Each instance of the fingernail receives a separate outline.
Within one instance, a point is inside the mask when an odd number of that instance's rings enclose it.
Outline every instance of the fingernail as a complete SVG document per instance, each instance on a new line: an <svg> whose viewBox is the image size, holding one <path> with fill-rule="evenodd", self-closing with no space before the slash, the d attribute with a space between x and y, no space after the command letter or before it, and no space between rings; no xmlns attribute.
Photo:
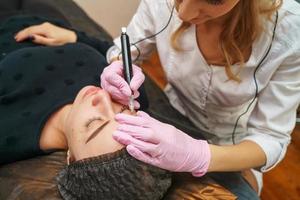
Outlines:
<svg viewBox="0 0 300 200"><path fill-rule="evenodd" d="M118 120L119 120L122 115L122 113L118 113L115 115L115 119Z"/></svg>
<svg viewBox="0 0 300 200"><path fill-rule="evenodd" d="M138 155L137 154L135 150L132 145L127 145L126 149L129 154L134 157Z"/></svg>
<svg viewBox="0 0 300 200"><path fill-rule="evenodd" d="M135 109L139 109L140 108L140 104L136 101L134 103L134 107Z"/></svg>
<svg viewBox="0 0 300 200"><path fill-rule="evenodd" d="M117 140L119 139L119 135L117 131L115 131L114 133L113 131L112 137Z"/></svg>
<svg viewBox="0 0 300 200"><path fill-rule="evenodd" d="M124 126L120 124L118 126L117 124L116 130L119 131L124 131Z"/></svg>
<svg viewBox="0 0 300 200"><path fill-rule="evenodd" d="M32 35L29 35L27 39L30 41L34 41L35 39L36 38Z"/></svg>
<svg viewBox="0 0 300 200"><path fill-rule="evenodd" d="M113 139L118 140L118 135L113 133L112 135Z"/></svg>

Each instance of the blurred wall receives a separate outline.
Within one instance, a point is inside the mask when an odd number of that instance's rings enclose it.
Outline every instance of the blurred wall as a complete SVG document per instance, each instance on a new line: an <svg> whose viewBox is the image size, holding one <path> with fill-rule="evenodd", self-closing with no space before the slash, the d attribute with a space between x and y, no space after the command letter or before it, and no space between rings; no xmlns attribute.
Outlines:
<svg viewBox="0 0 300 200"><path fill-rule="evenodd" d="M74 0L82 9L86 11L88 15L110 33L113 37L117 37L120 34L122 26L126 26L135 12L139 4L140 0Z"/></svg>

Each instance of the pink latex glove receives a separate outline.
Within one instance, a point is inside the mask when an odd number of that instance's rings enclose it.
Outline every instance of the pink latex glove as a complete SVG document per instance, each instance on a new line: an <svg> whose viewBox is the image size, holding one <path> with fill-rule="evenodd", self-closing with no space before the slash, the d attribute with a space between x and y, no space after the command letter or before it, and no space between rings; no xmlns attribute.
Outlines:
<svg viewBox="0 0 300 200"><path fill-rule="evenodd" d="M124 105L128 105L130 96L133 93L135 99L139 96L138 88L141 86L145 79L145 77L142 71L138 66L134 65L132 65L133 76L130 83L130 87L124 79L123 72L123 65L121 61L115 61L112 63L104 69L102 74L101 75L101 87L105 90L111 95L112 99ZM138 109L141 105L135 100L134 105L135 109Z"/></svg>
<svg viewBox="0 0 300 200"><path fill-rule="evenodd" d="M114 117L119 124L116 131L113 134L113 138L119 142L127 146L126 148L129 154L141 161L170 171L181 172L190 172L195 176L203 176L207 171L210 163L211 155L210 149L207 141L194 139L173 126L161 122L151 117L146 112L139 111L136 116L124 114L118 114Z"/></svg>

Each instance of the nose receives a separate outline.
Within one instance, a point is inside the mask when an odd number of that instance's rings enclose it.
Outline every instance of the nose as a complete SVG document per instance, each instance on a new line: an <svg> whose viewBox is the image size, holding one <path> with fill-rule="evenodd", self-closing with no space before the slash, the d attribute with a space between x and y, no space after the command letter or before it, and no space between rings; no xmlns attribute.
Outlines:
<svg viewBox="0 0 300 200"><path fill-rule="evenodd" d="M113 104L111 99L109 93L102 89L100 89L93 97L91 102L93 107L96 107L96 109L103 110L101 111L107 114L107 116L112 117L114 116Z"/></svg>
<svg viewBox="0 0 300 200"><path fill-rule="evenodd" d="M95 95L93 97L92 102L92 106L98 106L99 104L103 104L103 105L107 104L111 105L112 104L111 99L108 93L109 92L104 91L106 90L100 89L99 89Z"/></svg>
<svg viewBox="0 0 300 200"><path fill-rule="evenodd" d="M183 0L179 5L178 11L178 15L181 20L187 22L188 22L193 19L196 18L201 11L198 6L195 6L195 2L192 1L194 0Z"/></svg>

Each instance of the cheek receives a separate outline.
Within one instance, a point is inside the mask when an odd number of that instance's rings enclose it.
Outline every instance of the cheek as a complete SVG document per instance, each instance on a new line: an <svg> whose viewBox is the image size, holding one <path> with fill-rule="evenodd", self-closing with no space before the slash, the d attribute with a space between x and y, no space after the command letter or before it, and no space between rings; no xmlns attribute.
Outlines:
<svg viewBox="0 0 300 200"><path fill-rule="evenodd" d="M85 118L86 112L78 110L72 110L69 114L66 120L65 124L65 128L67 135L72 136L70 135L79 134L84 131L84 127L85 129L83 122L86 121Z"/></svg>
<svg viewBox="0 0 300 200"><path fill-rule="evenodd" d="M215 18L223 16L231 12L239 2L239 0L234 0L236 1L229 1L226 3L222 5L213 6L209 6L205 11L207 15L208 15L212 18Z"/></svg>
<svg viewBox="0 0 300 200"><path fill-rule="evenodd" d="M198 6L196 6L190 2L183 2L179 4L178 11L178 16L181 20L186 21L188 21L192 19L197 17L197 16L202 10L202 8Z"/></svg>
<svg viewBox="0 0 300 200"><path fill-rule="evenodd" d="M212 18L217 18L223 16L228 12L222 9L216 9L211 11L209 16Z"/></svg>
<svg viewBox="0 0 300 200"><path fill-rule="evenodd" d="M78 126L79 122L78 124L79 120L76 120L76 117L75 119L73 118L71 119L70 120L66 122L66 130L67 136L71 137L75 137L73 136L76 135L80 132L82 131L80 129L83 127Z"/></svg>
<svg viewBox="0 0 300 200"><path fill-rule="evenodd" d="M222 16L227 14L231 12L239 2L240 1L231 1L231 2L218 7L218 6L214 9L212 9L215 14L215 15Z"/></svg>

